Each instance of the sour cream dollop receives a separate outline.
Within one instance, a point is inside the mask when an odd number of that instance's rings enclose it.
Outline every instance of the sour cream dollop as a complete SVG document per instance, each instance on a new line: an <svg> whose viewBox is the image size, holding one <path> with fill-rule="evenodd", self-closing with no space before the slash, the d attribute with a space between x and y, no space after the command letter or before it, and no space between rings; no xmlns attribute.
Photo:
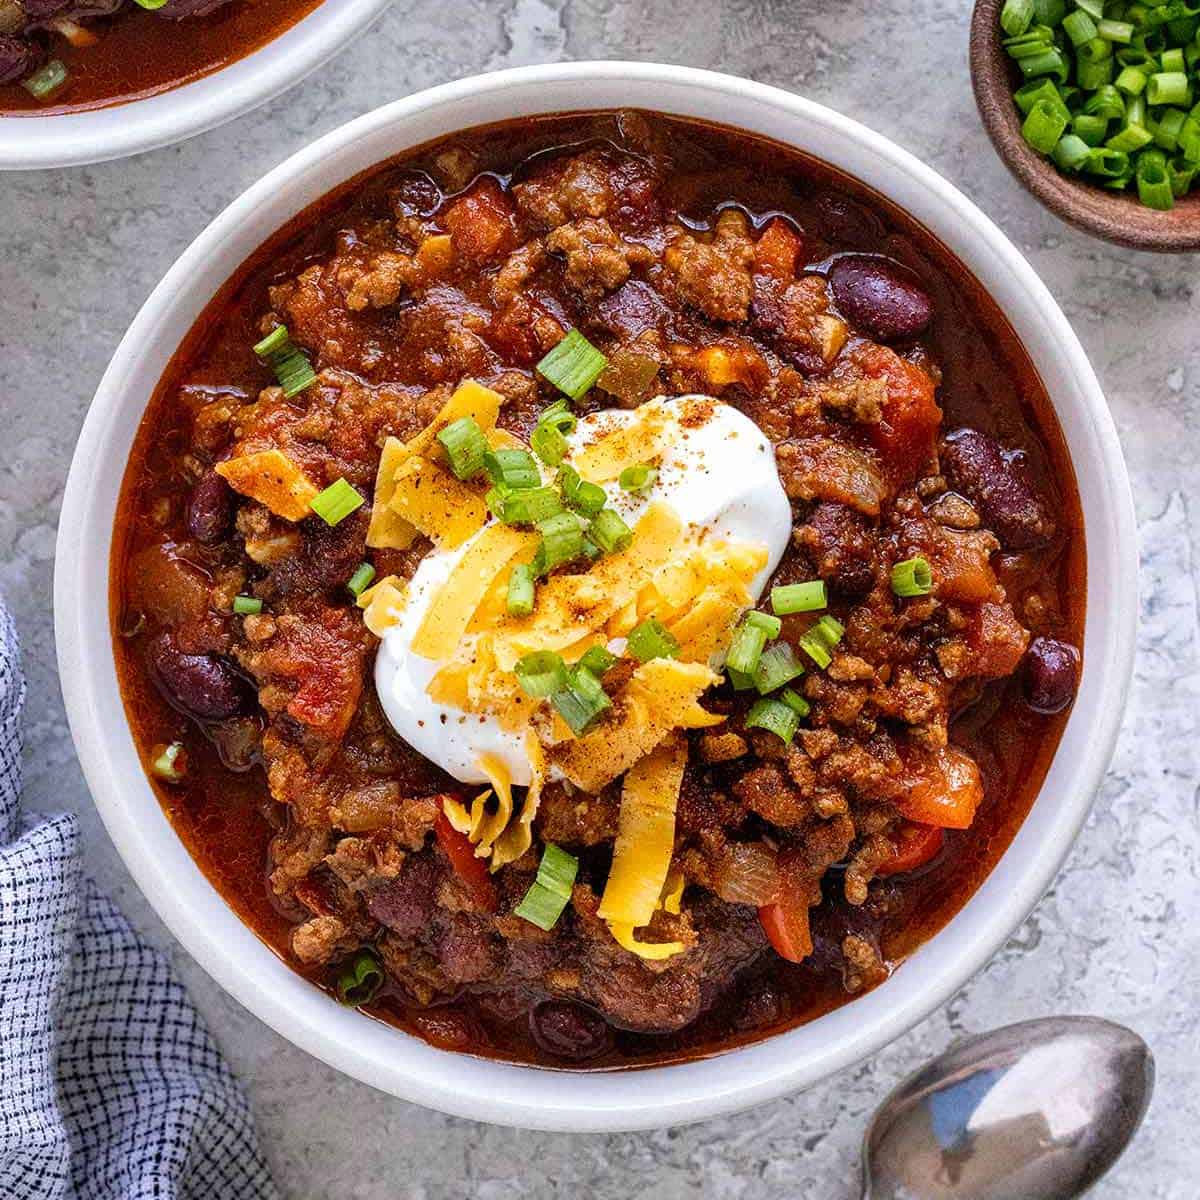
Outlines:
<svg viewBox="0 0 1200 1200"><path fill-rule="evenodd" d="M623 491L616 480L604 486L611 504L632 528L648 504L657 501L670 505L686 526L712 540L765 545L768 562L753 580L750 589L756 603L788 545L791 529L791 508L778 475L772 445L759 428L739 410L709 397L693 395L650 401L666 416L668 433L654 486L639 496ZM495 717L435 704L427 694L428 686L443 664L413 653L412 642L438 592L475 538L454 550L433 550L422 561L410 582L402 618L385 632L376 658L375 679L378 696L389 722L404 741L462 783L487 783L479 762L481 754L490 753L506 764L514 784L527 787L532 776L522 733L505 731ZM569 439L568 463L589 445L644 416L643 410L607 410L581 418Z"/></svg>

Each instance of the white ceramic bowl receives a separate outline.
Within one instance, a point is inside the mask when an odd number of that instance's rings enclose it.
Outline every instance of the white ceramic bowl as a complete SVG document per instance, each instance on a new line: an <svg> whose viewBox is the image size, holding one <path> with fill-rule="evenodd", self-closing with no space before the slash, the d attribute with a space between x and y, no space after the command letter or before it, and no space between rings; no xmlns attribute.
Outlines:
<svg viewBox="0 0 1200 1200"><path fill-rule="evenodd" d="M389 6L392 0L327 0L289 29L246 57L196 81L144 99L85 112L39 116L0 118L0 170L52 168L108 161L172 144L229 121L284 92L341 50Z"/></svg>
<svg viewBox="0 0 1200 1200"><path fill-rule="evenodd" d="M79 757L105 823L130 872L176 936L221 985L281 1034L333 1066L390 1093L464 1117L528 1127L585 1131L643 1128L691 1121L752 1105L813 1082L874 1052L941 1004L989 959L1021 922L1052 880L1080 827L1111 754L1131 673L1135 626L1137 556L1131 495L1114 426L1092 369L1059 307L1019 252L971 202L917 159L861 125L794 95L732 77L667 66L607 62L528 68L481 76L426 91L358 119L287 160L222 213L182 256L141 310L112 361L85 422L66 489L57 550L56 623L62 684ZM1000 863L960 913L882 986L806 1026L713 1058L670 1067L583 1075L499 1063L443 1051L342 1007L291 971L245 927L201 874L169 825L143 775L118 694L105 602L112 517L128 453L143 410L173 351L214 292L268 235L331 188L383 159L447 133L504 117L633 105L731 124L798 146L869 183L930 228L981 279L1022 338L1053 399L1075 464L1085 517L1088 567L1087 623L1081 688L1052 767L1033 809Z"/></svg>

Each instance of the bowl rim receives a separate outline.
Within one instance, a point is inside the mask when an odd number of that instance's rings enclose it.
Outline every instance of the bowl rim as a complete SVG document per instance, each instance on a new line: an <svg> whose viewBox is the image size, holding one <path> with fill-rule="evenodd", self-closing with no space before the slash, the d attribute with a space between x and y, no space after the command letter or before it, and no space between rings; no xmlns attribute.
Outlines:
<svg viewBox="0 0 1200 1200"><path fill-rule="evenodd" d="M223 988L280 1034L325 1062L388 1093L462 1117L527 1128L583 1132L630 1130L686 1123L742 1109L816 1082L880 1049L942 1004L998 951L1051 883L1083 822L1111 755L1132 671L1137 597L1137 551L1132 497L1116 431L1093 370L1061 310L1024 258L992 222L948 182L889 140L832 110L778 89L726 75L669 65L605 61L519 68L466 78L401 99L331 132L276 167L219 215L179 258L143 306L114 355L83 425L64 494L55 567L56 642L67 713L83 771L114 845L151 905L187 950ZM119 698L108 625L108 559L115 499L141 413L168 359L220 283L290 216L366 166L441 135L504 117L637 106L729 124L772 136L831 162L880 190L933 230L984 284L1024 341L1053 396L1079 481L1088 557L1088 614L1080 692L1040 795L1003 858L961 911L880 987L805 1026L705 1059L632 1071L581 1073L516 1065L436 1049L413 1036L343 1008L295 973L249 930L209 884L172 830L142 770Z"/></svg>
<svg viewBox="0 0 1200 1200"><path fill-rule="evenodd" d="M283 93L333 57L383 13L394 0L339 0L319 5L286 30L246 56L200 78L141 99L80 112L0 118L0 170L28 170L88 165L125 157L174 144L225 123Z"/></svg>
<svg viewBox="0 0 1200 1200"><path fill-rule="evenodd" d="M1008 76L1008 61L1000 43L998 15L1003 0L975 0L970 26L969 57L973 91L980 117L998 157L1022 186L1057 217L1084 232L1123 247L1161 253L1185 253L1200 250L1200 193L1191 193L1168 214L1143 206L1132 192L1113 192L1064 174L1024 142Z"/></svg>

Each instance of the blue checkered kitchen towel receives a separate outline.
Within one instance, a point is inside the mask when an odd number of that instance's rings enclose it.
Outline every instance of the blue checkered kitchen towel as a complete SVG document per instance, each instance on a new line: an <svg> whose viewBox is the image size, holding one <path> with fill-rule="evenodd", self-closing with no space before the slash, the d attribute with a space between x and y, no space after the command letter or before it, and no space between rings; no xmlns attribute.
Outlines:
<svg viewBox="0 0 1200 1200"><path fill-rule="evenodd" d="M0 602L0 1200L258 1200L278 1197L258 1147L246 1100L184 990L161 955L139 940L118 910L82 874L79 830L74 815L20 817L21 765L20 719L25 691L13 623Z"/></svg>

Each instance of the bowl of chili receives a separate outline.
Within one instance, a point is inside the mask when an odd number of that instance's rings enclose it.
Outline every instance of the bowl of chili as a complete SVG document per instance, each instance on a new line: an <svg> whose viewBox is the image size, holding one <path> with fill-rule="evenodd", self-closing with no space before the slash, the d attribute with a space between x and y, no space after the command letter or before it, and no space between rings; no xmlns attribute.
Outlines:
<svg viewBox="0 0 1200 1200"><path fill-rule="evenodd" d="M251 1011L311 1054L389 1093L465 1117L524 1127L585 1131L647 1128L709 1118L799 1089L876 1051L941 1004L996 952L1048 887L1083 822L1112 752L1132 669L1136 608L1136 544L1131 495L1115 429L1094 373L1059 307L1023 257L987 218L944 179L880 135L801 97L733 77L671 66L612 62L521 68L448 84L389 105L328 135L275 169L226 210L179 259L138 315L107 371L84 424L64 499L55 580L56 631L62 684L80 760L104 821L130 871L169 927L212 976ZM1082 513L1081 571L1071 577L1087 611L1078 692L1041 785L1005 852L958 911L887 979L849 1004L758 1042L727 1036L717 1056L682 1053L632 1070L546 1070L535 1064L453 1052L340 1005L288 966L221 895L190 854L151 788L125 712L107 610L94 599L107 593L123 476L149 400L202 312L265 242L326 195L401 152L498 119L519 122L561 113L603 112L635 106L687 121L723 124L802 152L871 188L936 237L995 302L1052 402ZM547 856L530 893L541 888L558 912L568 876ZM354 960L343 984L348 995L373 990L378 978L371 962ZM891 586L902 596L926 587L918 564L902 565ZM929 851L916 843L900 846L891 868L900 872L928 861ZM477 861L440 819L438 837L452 861ZM788 928L763 921L773 945L788 947ZM894 321L910 320L912 305L903 306ZM828 617L834 644L842 627Z"/></svg>
<svg viewBox="0 0 1200 1200"><path fill-rule="evenodd" d="M323 64L376 19L391 0L264 0L260 3L230 0L220 4L173 0L173 8L132 0L113 0L106 4L61 4L49 17L25 17L19 0L0 2L0 170L52 168L106 161L169 145L224 123L280 94Z"/></svg>

